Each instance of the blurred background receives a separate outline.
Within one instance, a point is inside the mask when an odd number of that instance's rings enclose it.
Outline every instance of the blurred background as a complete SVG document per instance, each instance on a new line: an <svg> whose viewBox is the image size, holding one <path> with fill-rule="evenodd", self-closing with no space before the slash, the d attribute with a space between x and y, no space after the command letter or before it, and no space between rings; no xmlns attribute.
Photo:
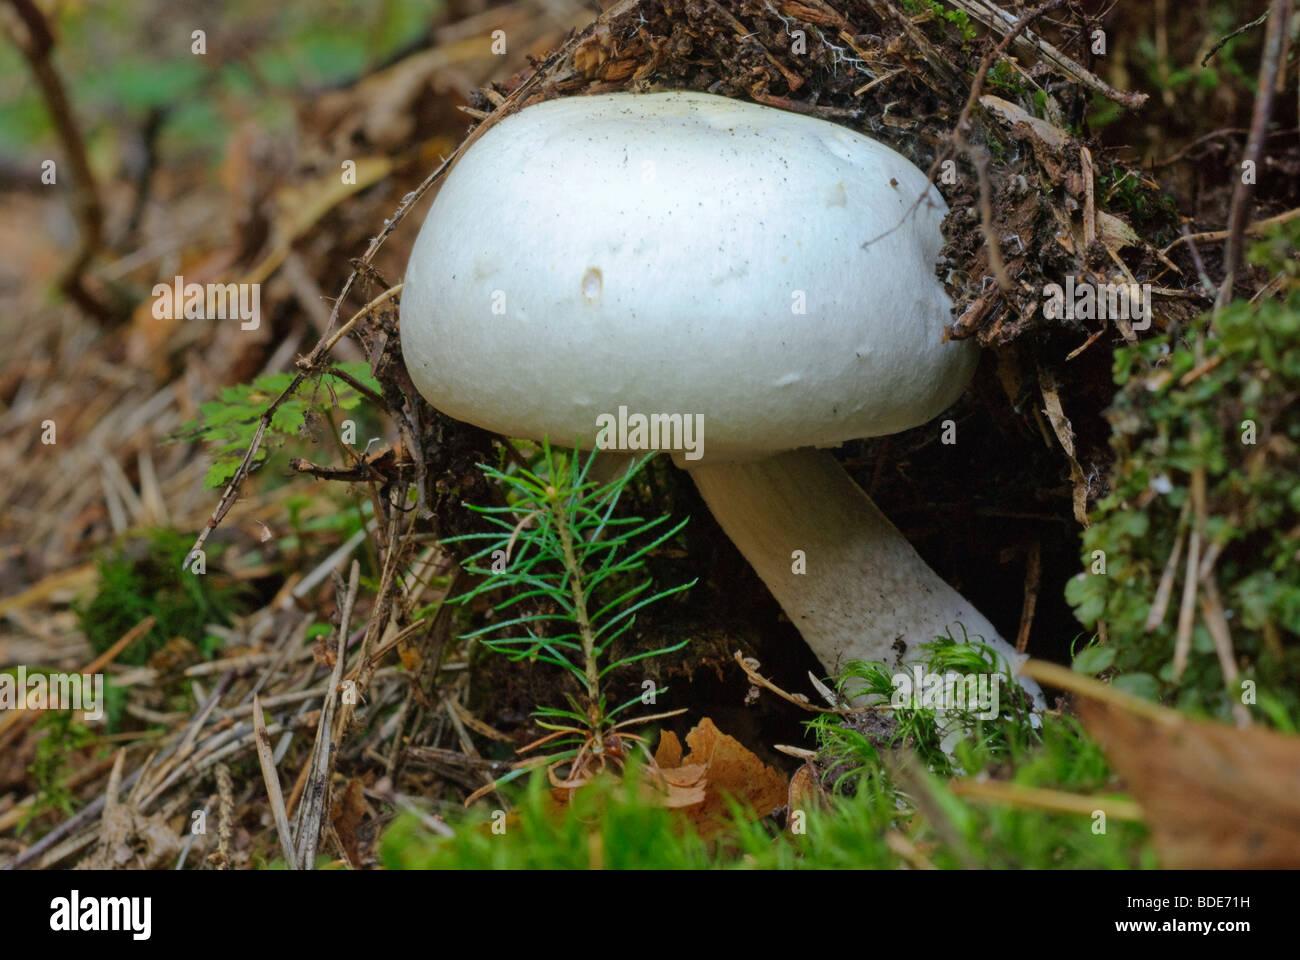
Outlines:
<svg viewBox="0 0 1300 960"><path fill-rule="evenodd" d="M210 512L215 494L202 483L207 467L192 445L160 445L224 386L277 370L316 341L350 265L407 192L456 147L472 119L457 110L481 84L504 80L593 16L590 9L569 0L515 3L490 9L481 0L214 4L135 1L124 3L42 3L49 36L32 35L18 5L0 4L7 31L0 52L0 331L6 347L0 362L0 463L0 578L8 594L88 557L90 547L133 526L170 526L194 532ZM261 282L261 327L160 320L151 313L151 286L179 274L194 282ZM388 281L398 280L413 233L402 233L385 246L376 264ZM490 33L506 30L505 54L493 53ZM55 444L41 444L40 423L56 424ZM54 161L55 184L41 182L44 162ZM344 162L355 164L354 183L344 183ZM341 357L356 360L360 352L345 342Z"/></svg>

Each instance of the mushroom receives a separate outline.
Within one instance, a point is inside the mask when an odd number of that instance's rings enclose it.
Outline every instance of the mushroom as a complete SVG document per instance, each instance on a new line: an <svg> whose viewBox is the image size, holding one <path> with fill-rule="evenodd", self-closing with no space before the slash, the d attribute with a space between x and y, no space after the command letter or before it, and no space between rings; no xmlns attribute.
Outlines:
<svg viewBox="0 0 1300 960"><path fill-rule="evenodd" d="M930 568L825 449L850 439L896 433L929 421L957 399L972 376L979 354L974 343L944 339L952 304L934 273L946 205L922 172L890 148L838 125L772 108L696 92L567 97L530 106L487 130L447 176L416 241L406 272L401 308L402 352L415 387L444 413L505 435L594 444L599 426L617 418L623 448L638 446L623 422L655 423L669 434L641 448L669 449L690 474L717 520L766 584L828 672L855 658L901 664L939 634L980 637L1011 664L1022 659L977 610ZM691 450L685 427L703 427ZM1031 680L1021 679L1041 705L1041 693Z"/></svg>

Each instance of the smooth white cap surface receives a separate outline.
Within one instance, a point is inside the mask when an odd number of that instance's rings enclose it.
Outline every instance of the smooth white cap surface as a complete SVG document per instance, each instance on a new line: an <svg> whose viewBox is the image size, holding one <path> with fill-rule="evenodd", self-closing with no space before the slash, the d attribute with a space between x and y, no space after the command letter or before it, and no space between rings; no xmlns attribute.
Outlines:
<svg viewBox="0 0 1300 960"><path fill-rule="evenodd" d="M580 96L536 104L498 123L464 154L443 184L413 248L401 301L401 336L406 363L415 385L433 405L452 416L509 436L593 444L599 414L703 414L708 459L753 455L897 432L929 420L955 400L973 373L978 351L973 342L941 342L951 303L934 274L946 205L920 170L890 148L830 122L704 93Z"/></svg>

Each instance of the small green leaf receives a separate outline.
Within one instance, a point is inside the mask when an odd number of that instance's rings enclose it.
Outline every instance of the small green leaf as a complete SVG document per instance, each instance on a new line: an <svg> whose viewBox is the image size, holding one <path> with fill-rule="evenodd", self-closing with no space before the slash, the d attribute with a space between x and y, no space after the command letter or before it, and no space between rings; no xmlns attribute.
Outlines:
<svg viewBox="0 0 1300 960"><path fill-rule="evenodd" d="M1115 659L1116 652L1114 647L1109 645L1096 645L1085 648L1074 659L1072 666L1073 670L1084 674L1095 675L1108 668Z"/></svg>
<svg viewBox="0 0 1300 960"><path fill-rule="evenodd" d="M1160 684L1155 677L1148 673L1130 673L1115 677L1112 681L1113 687L1134 696L1150 701L1157 701L1159 697Z"/></svg>

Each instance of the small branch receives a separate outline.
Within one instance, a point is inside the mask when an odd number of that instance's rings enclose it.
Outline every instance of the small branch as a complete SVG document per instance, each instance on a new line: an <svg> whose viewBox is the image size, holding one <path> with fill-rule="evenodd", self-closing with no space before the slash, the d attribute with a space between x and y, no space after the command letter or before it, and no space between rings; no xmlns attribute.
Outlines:
<svg viewBox="0 0 1300 960"><path fill-rule="evenodd" d="M1088 816L1098 809L1104 811L1108 818L1140 822L1145 819L1140 807L1132 801L1089 796L1001 781L951 780L948 785L954 795L978 802L998 804L1057 813Z"/></svg>
<svg viewBox="0 0 1300 960"><path fill-rule="evenodd" d="M802 695L788 693L758 672L759 662L751 658L745 658L738 649L732 656L753 685L767 690L790 703L810 712L823 713L845 716L860 714L882 709L874 705L869 705L853 708L826 708L815 705Z"/></svg>
<svg viewBox="0 0 1300 960"><path fill-rule="evenodd" d="M298 811L297 828L297 859L304 869L314 869L324 812L328 803L330 782L335 754L333 739L336 706L344 669L348 633L359 584L359 563L354 559L351 564L348 583L341 610L336 656L320 714L309 774L304 793L305 799Z"/></svg>
<svg viewBox="0 0 1300 960"><path fill-rule="evenodd" d="M1300 216L1300 207L1251 224L1246 227L1244 232L1251 236L1260 236L1272 227L1288 222ZM1208 231L1183 235L1173 241L1160 251L1162 256L1182 242L1195 242L1199 241L1214 242L1226 239L1229 235L1227 230Z"/></svg>
<svg viewBox="0 0 1300 960"><path fill-rule="evenodd" d="M1218 40L1204 56L1200 65L1203 67L1207 66L1210 60L1230 41L1264 23L1268 17L1270 11L1266 10L1264 14L1252 21L1240 27Z"/></svg>
<svg viewBox="0 0 1300 960"><path fill-rule="evenodd" d="M291 396L306 378L306 373L298 372L291 382L261 415L252 441L245 455L225 489L211 517L191 548L182 565L188 566L194 553L202 549L210 533L219 525L238 498L239 490L252 467L266 431L275 412L283 402Z"/></svg>
<svg viewBox="0 0 1300 960"><path fill-rule="evenodd" d="M60 273L58 283L67 296L95 321L105 324L118 320L120 311L104 303L86 287L84 272L103 242L104 214L96 183L88 161L83 137L73 115L63 82L50 56L55 41L45 16L32 0L8 0L26 29L25 41L11 26L9 35L27 61L72 170L74 192L72 206L79 228L79 243L72 259Z"/></svg>
<svg viewBox="0 0 1300 960"><path fill-rule="evenodd" d="M1028 552L1021 620L1016 642L1017 653L1025 653L1034 617L1040 588L1041 570L1041 542L1035 539L1030 546Z"/></svg>
<svg viewBox="0 0 1300 960"><path fill-rule="evenodd" d="M326 339L318 343L308 356L297 360L297 366L303 370L312 370L324 355L330 352L333 348L358 322L384 303L396 296L402 291L404 284L399 283L387 289L368 303L353 315L345 324ZM382 404L386 408L388 404Z"/></svg>
<svg viewBox="0 0 1300 960"><path fill-rule="evenodd" d="M1251 716L1241 698L1240 672L1237 664L1229 626L1221 601L1213 569L1208 569L1203 576L1204 595L1201 600L1202 618L1213 640L1225 686L1232 700L1232 710L1238 729L1244 729L1252 726Z"/></svg>
<svg viewBox="0 0 1300 960"><path fill-rule="evenodd" d="M1249 162L1257 173L1273 103L1274 93L1283 43L1283 36L1291 7L1290 0L1274 0L1269 11L1263 50L1258 77L1258 87L1251 127L1243 157L1242 166ZM1234 187L1229 215L1227 241L1225 251L1226 274L1215 301L1215 312L1223 309L1231 299L1235 279L1241 265L1242 253L1242 235L1246 225L1249 204L1254 191L1255 176L1248 182L1239 169L1238 180Z"/></svg>
<svg viewBox="0 0 1300 960"><path fill-rule="evenodd" d="M218 809L218 849L208 858L215 870L223 870L228 867L230 860L229 853L235 814L234 807L233 784L228 767L223 762L215 765L214 773L218 789L219 802Z"/></svg>
<svg viewBox="0 0 1300 960"><path fill-rule="evenodd" d="M1048 42L1030 32L1016 39L1017 46L1051 64L1057 70L1089 89L1129 109L1141 108L1149 98L1145 93L1119 90L1109 85ZM1023 24L1036 17L1037 13L1031 12L1017 21L1012 13L1003 10L987 0L947 0L955 7L964 11L990 29L1002 32L1012 29L1017 35L1024 30Z"/></svg>
<svg viewBox="0 0 1300 960"><path fill-rule="evenodd" d="M1019 665L1017 673L1031 678L1044 685L1066 690L1119 708L1165 725L1175 726L1186 722L1184 716L1176 711L1124 692L1094 678L1076 672L1067 667L1041 660L1032 658Z"/></svg>
<svg viewBox="0 0 1300 960"><path fill-rule="evenodd" d="M1190 496L1184 503L1178 523L1176 539L1158 585L1156 594L1144 624L1145 632L1150 633L1159 627L1163 622L1169 606L1176 577L1178 563L1181 558L1191 506Z"/></svg>
<svg viewBox="0 0 1300 960"><path fill-rule="evenodd" d="M346 383L377 407L386 411L391 415L394 413L386 400L373 390L339 367L334 366L327 371L329 375L336 377Z"/></svg>
<svg viewBox="0 0 1300 960"><path fill-rule="evenodd" d="M1196 244L1185 222L1181 226L1181 232L1188 245L1188 249L1202 286L1210 297L1217 297L1217 286L1210 280Z"/></svg>
<svg viewBox="0 0 1300 960"><path fill-rule="evenodd" d="M253 720L255 744L276 826L282 850L286 860L287 869L292 870L300 869L292 843L284 801L272 751L269 734L262 714L260 698L255 694L253 708Z"/></svg>
<svg viewBox="0 0 1300 960"><path fill-rule="evenodd" d="M1179 613L1173 664L1173 677L1176 682L1185 670L1191 647L1199 580L1198 576L1201 552L1201 544L1206 524L1206 479L1204 467L1198 466L1193 469L1189 500L1192 506L1190 517L1191 530L1189 541L1183 593ZM1192 428L1192 444L1198 443L1199 430Z"/></svg>

